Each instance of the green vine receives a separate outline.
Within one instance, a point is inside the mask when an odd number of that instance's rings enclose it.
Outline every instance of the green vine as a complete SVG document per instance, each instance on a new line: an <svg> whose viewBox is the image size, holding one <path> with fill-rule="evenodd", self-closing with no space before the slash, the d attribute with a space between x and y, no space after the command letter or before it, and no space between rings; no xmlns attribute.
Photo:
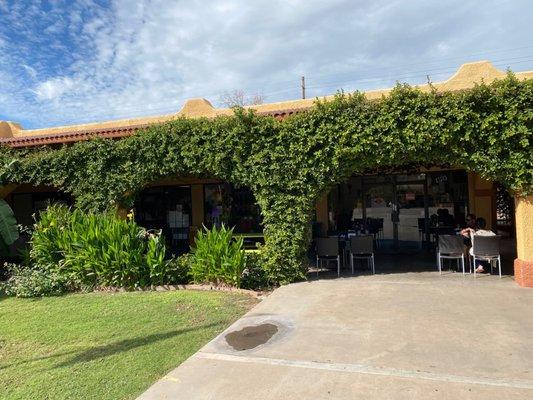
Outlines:
<svg viewBox="0 0 533 400"><path fill-rule="evenodd" d="M264 256L271 278L280 283L290 282L304 277L304 260L309 241L309 225L315 202L322 193L351 175L373 169L432 164L461 166L488 179L499 181L519 195L533 192L533 80L519 81L510 72L505 79L458 92L424 92L406 85L398 85L388 96L376 101L367 100L363 94L340 94L331 102L318 102L312 110L280 121L237 108L234 116L211 119L177 119L164 124L152 126L130 137L118 140L96 139L55 148L45 147L22 150L0 148L0 183L25 183L51 185L72 194L80 208L98 210L116 207L119 202L129 207L135 195L148 183L164 177L180 175L210 176L248 187L253 191L263 214L266 240Z"/></svg>

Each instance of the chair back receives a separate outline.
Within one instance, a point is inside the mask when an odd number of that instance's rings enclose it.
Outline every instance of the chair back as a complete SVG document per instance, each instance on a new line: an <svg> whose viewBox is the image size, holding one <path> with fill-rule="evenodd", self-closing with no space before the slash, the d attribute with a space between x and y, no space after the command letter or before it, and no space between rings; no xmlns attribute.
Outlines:
<svg viewBox="0 0 533 400"><path fill-rule="evenodd" d="M339 256L339 243L338 238L317 238L317 257L324 257Z"/></svg>
<svg viewBox="0 0 533 400"><path fill-rule="evenodd" d="M500 242L501 236L497 235L491 236L483 236L474 234L472 238L472 251L475 256L496 256L500 254Z"/></svg>
<svg viewBox="0 0 533 400"><path fill-rule="evenodd" d="M373 235L365 235L363 236L358 236L350 238L350 244L351 252L355 254L373 254Z"/></svg>
<svg viewBox="0 0 533 400"><path fill-rule="evenodd" d="M438 244L439 252L449 254L462 254L464 250L463 240L462 236L454 235L439 235L438 240Z"/></svg>

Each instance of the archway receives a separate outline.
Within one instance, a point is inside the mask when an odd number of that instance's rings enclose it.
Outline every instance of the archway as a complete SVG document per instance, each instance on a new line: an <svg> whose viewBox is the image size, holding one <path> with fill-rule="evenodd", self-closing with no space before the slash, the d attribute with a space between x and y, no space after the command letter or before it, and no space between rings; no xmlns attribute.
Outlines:
<svg viewBox="0 0 533 400"><path fill-rule="evenodd" d="M502 269L504 274L513 274L513 262L516 257L516 242L513 235L508 233L510 212L508 201L504 210L497 203L497 192L501 185L496 182L483 180L476 173L468 173L464 168L447 166L415 168L411 167L401 167L351 176L343 182L334 186L322 199L317 208L310 259L313 265L317 237L339 237L343 268L347 268L348 256L342 252L350 236L372 235L377 262L376 272L437 271L435 253L439 235L446 234L456 235L466 224L466 217L473 215L486 221L488 229L501 236ZM461 264L445 261L446 269L461 270Z"/></svg>

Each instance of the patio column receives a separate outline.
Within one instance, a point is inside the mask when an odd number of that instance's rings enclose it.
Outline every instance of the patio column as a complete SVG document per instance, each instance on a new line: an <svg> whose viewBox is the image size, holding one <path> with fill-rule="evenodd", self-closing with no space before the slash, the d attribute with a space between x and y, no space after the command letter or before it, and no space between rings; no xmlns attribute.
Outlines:
<svg viewBox="0 0 533 400"><path fill-rule="evenodd" d="M533 287L533 195L522 197L515 197L516 213L515 211L516 226L517 258L514 263L514 268L515 280L517 284L523 287Z"/></svg>

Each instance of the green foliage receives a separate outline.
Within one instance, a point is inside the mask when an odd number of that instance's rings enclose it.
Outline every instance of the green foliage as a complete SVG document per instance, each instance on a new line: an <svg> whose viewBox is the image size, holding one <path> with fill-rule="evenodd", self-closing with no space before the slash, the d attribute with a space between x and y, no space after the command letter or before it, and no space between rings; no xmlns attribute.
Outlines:
<svg viewBox="0 0 533 400"><path fill-rule="evenodd" d="M259 252L246 252L245 259L245 268L242 275L241 288L246 289L255 290L262 289L266 289L271 286L269 280L267 272L263 266L262 258Z"/></svg>
<svg viewBox="0 0 533 400"><path fill-rule="evenodd" d="M164 238L161 234L161 231L156 234L148 233L148 239L145 260L146 265L149 267L149 271L150 283L153 285L160 285L168 283L168 279L169 279L167 267L170 265L165 261L166 248Z"/></svg>
<svg viewBox="0 0 533 400"><path fill-rule="evenodd" d="M50 271L46 271L15 265L6 266L11 277L0 287L0 292L4 292L7 296L13 296L25 298L51 296L63 294L72 289L72 285L66 277L56 272Z"/></svg>
<svg viewBox="0 0 533 400"><path fill-rule="evenodd" d="M111 210L118 204L130 205L134 196L148 183L161 178L183 174L214 177L251 188L261 209L265 230L264 266L272 283L286 283L305 277L305 251L309 243L309 225L316 200L333 186L355 173L404 166L455 165L479 173L483 178L500 181L510 190L520 195L533 193L533 80L519 81L511 73L504 79L458 92L426 92L401 84L380 100L369 101L363 94L339 95L330 102L318 102L313 109L281 121L236 108L235 115L208 119L177 119L164 124L154 125L130 137L119 140L97 139L54 148L45 147L17 150L0 148L0 183L15 182L52 185L72 194L80 208L86 210Z"/></svg>
<svg viewBox="0 0 533 400"><path fill-rule="evenodd" d="M12 210L5 200L0 199L0 254L4 254L8 253L9 248L19 237L19 232L16 220L14 214Z"/></svg>
<svg viewBox="0 0 533 400"><path fill-rule="evenodd" d="M189 254L186 253L177 257L173 257L167 260L166 261L166 267L165 284L185 284L189 283L191 279L190 274L190 259Z"/></svg>
<svg viewBox="0 0 533 400"><path fill-rule="evenodd" d="M245 254L243 248L243 238L233 238L233 229L228 229L223 225L219 228L215 227L198 231L194 247L191 253L191 264L190 273L194 282L201 283L205 283L226 284L240 288L242 276L245 266Z"/></svg>
<svg viewBox="0 0 533 400"><path fill-rule="evenodd" d="M103 286L133 287L167 283L168 275L166 269L164 240L158 234L148 234L131 219L123 220L111 212L101 213L87 213L77 209L73 210L61 205L53 205L41 214L32 234L30 256L33 266L37 269L58 273L81 285L90 287Z"/></svg>

